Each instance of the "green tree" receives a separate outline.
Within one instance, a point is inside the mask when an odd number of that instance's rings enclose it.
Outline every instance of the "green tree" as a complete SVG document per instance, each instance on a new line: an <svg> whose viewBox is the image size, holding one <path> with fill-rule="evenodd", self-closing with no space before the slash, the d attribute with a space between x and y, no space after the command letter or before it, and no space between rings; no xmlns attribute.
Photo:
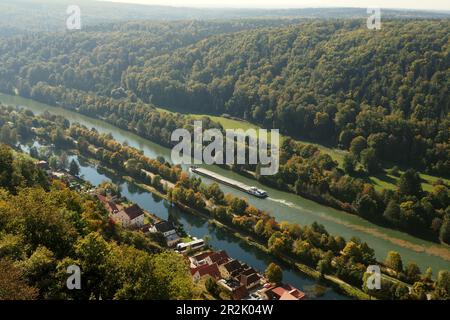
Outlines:
<svg viewBox="0 0 450 320"><path fill-rule="evenodd" d="M268 247L271 253L275 254L276 255L282 254L284 252L289 252L291 248L291 239L288 239L285 234L283 234L280 232L274 232L270 237L268 241Z"/></svg>
<svg viewBox="0 0 450 320"><path fill-rule="evenodd" d="M22 274L20 270L14 265L12 261L4 259L0 259L0 300L35 300L38 296L38 290L27 283Z"/></svg>
<svg viewBox="0 0 450 320"><path fill-rule="evenodd" d="M223 204L224 202L224 194L217 183L212 183L212 184L208 186L207 193L210 199L211 199L217 204Z"/></svg>
<svg viewBox="0 0 450 320"><path fill-rule="evenodd" d="M423 280L428 282L432 281L433 271L431 267L428 267L425 272L423 276Z"/></svg>
<svg viewBox="0 0 450 320"><path fill-rule="evenodd" d="M78 176L80 172L80 170L79 166L73 158L72 161L70 163L69 169L69 173L74 176Z"/></svg>
<svg viewBox="0 0 450 320"><path fill-rule="evenodd" d="M450 219L448 218L446 219L445 219L441 226L439 234L441 241L446 242L444 243L450 244Z"/></svg>
<svg viewBox="0 0 450 320"><path fill-rule="evenodd" d="M12 144L11 137L11 130L9 126L10 125L2 125L1 129L0 130L0 142L3 143L8 144Z"/></svg>
<svg viewBox="0 0 450 320"><path fill-rule="evenodd" d="M241 198L235 197L233 197L230 202L230 208L234 214L240 215L244 214L246 207L247 209L248 204L246 200Z"/></svg>
<svg viewBox="0 0 450 320"><path fill-rule="evenodd" d="M405 270L405 274L409 283L414 283L420 281L421 276L421 272L416 263L411 262L406 266Z"/></svg>
<svg viewBox="0 0 450 320"><path fill-rule="evenodd" d="M350 147L350 151L355 157L359 159L361 152L367 147L367 143L366 139L362 136L357 136L359 137L355 137L351 142Z"/></svg>
<svg viewBox="0 0 450 320"><path fill-rule="evenodd" d="M60 169L64 170L69 167L69 164L68 157L67 153L63 152L61 152L59 159L59 163Z"/></svg>
<svg viewBox="0 0 450 320"><path fill-rule="evenodd" d="M369 174L373 174L378 172L380 169L380 165L374 149L372 148L367 148L362 151L360 155L362 165L363 165L365 169Z"/></svg>
<svg viewBox="0 0 450 320"><path fill-rule="evenodd" d="M45 247L39 246L28 259L24 261L21 265L24 275L29 282L39 289L40 297L42 298L46 298L50 292L51 287L55 285L55 277L54 273L56 269L57 263L53 253Z"/></svg>
<svg viewBox="0 0 450 320"><path fill-rule="evenodd" d="M82 284L84 297L88 299L92 295L97 299L101 296L104 298L112 296L109 290L111 284L108 280L107 275L115 273L110 258L112 249L110 244L97 232L93 232L82 238L75 244L75 249L76 255L79 261L79 266L83 271Z"/></svg>
<svg viewBox="0 0 450 320"><path fill-rule="evenodd" d="M283 274L282 270L278 265L274 263L270 263L265 272L265 275L268 281L272 283L279 284L281 283L283 278Z"/></svg>
<svg viewBox="0 0 450 320"><path fill-rule="evenodd" d="M421 184L421 180L419 174L415 171L413 169L409 169L403 173L400 178L398 184L398 191L401 195L406 196L410 195L420 197L420 196L423 192Z"/></svg>
<svg viewBox="0 0 450 320"><path fill-rule="evenodd" d="M385 261L386 266L393 270L397 272L402 272L403 270L403 265L401 257L399 253L394 251L389 251Z"/></svg>
<svg viewBox="0 0 450 320"><path fill-rule="evenodd" d="M10 148L5 145L0 145L0 186L1 186L11 191L13 186L12 182L13 178L13 155Z"/></svg>
<svg viewBox="0 0 450 320"><path fill-rule="evenodd" d="M371 219L377 218L378 212L378 207L376 201L372 199L370 195L366 194L364 194L358 198L355 204L355 207L359 215L363 216L364 217L373 218Z"/></svg>
<svg viewBox="0 0 450 320"><path fill-rule="evenodd" d="M60 168L59 161L58 157L54 156L51 156L49 159L49 165L52 170L58 170Z"/></svg>
<svg viewBox="0 0 450 320"><path fill-rule="evenodd" d="M446 300L450 300L450 272L445 270L443 270L439 272L435 287L435 289L432 294L433 299Z"/></svg>
<svg viewBox="0 0 450 320"><path fill-rule="evenodd" d="M254 229L255 233L260 236L263 234L264 230L265 224L263 219L261 219L255 224Z"/></svg>
<svg viewBox="0 0 450 320"><path fill-rule="evenodd" d="M396 201L392 200L390 200L383 214L383 217L391 223L395 225L397 225L400 223L401 215L400 207Z"/></svg>
<svg viewBox="0 0 450 320"><path fill-rule="evenodd" d="M191 276L190 277L189 267L184 257L171 252L166 252L155 255L152 260L152 263L154 282L155 293L153 299L166 300L170 299L174 300L187 299L191 299L193 294L193 284Z"/></svg>
<svg viewBox="0 0 450 320"><path fill-rule="evenodd" d="M33 147L30 148L29 153L31 157L35 159L39 159L39 152L37 148L33 146Z"/></svg>
<svg viewBox="0 0 450 320"><path fill-rule="evenodd" d="M218 298L220 297L220 293L221 291L217 283L214 278L208 277L206 281L205 282L205 287L207 290L213 297Z"/></svg>
<svg viewBox="0 0 450 320"><path fill-rule="evenodd" d="M350 175L352 175L354 172L356 167L357 161L356 157L352 154L346 154L343 159L343 168L346 173Z"/></svg>
<svg viewBox="0 0 450 320"><path fill-rule="evenodd" d="M417 300L427 300L427 290L425 284L421 282L417 282L413 284L410 295L412 299Z"/></svg>

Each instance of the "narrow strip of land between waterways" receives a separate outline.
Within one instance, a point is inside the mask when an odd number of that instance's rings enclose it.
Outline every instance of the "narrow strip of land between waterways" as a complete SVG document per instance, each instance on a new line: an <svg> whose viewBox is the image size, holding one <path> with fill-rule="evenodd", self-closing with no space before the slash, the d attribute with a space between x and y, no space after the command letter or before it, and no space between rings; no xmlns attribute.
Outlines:
<svg viewBox="0 0 450 320"><path fill-rule="evenodd" d="M315 221L325 225L330 233L344 236L347 240L354 235L376 248L376 252L381 252L377 258L382 261L388 250L395 250L400 252L405 258L404 262L417 262L423 270L428 266L432 266L433 270L448 269L448 257L450 253L450 248L426 241L422 243L420 238L412 238L405 234L404 240L400 232L394 230L392 234L381 227L373 226L363 223L359 224L356 216L344 212L337 214L315 203L309 204L309 200L290 194L268 188L269 194L277 195L274 200L279 200L283 202L278 209L277 220L306 225ZM147 156L155 157L157 154L167 157L171 155L168 149L140 137L133 133L114 126L104 121L65 109L50 106L28 99L0 94L1 100L12 105L22 105L38 114L46 111L64 116L72 122L78 122L90 128L94 127L103 133L110 133L120 142L127 141L130 145L143 150ZM271 199L256 203L256 207L260 207L270 213L274 204L270 204ZM251 180L247 181L242 176L244 182L252 184ZM395 244L389 248L388 243ZM380 241L379 246L376 238ZM293 205L293 210L289 211ZM220 168L216 169L221 172Z"/></svg>
<svg viewBox="0 0 450 320"><path fill-rule="evenodd" d="M336 277L331 275L326 275L321 279L319 272L308 266L295 261L286 255L282 254L274 257L287 264L295 268L299 272L316 280L320 280L337 289L346 295L361 300L371 299L371 297L360 289L351 285ZM211 224L228 231L238 238L250 245L267 254L273 256L265 244L249 235L243 235L241 230L238 230L215 219L209 214L204 213L178 202L174 203L174 204L184 211L185 211L205 219ZM169 201L168 197L151 186L138 182L133 178L129 176L123 176L122 179L137 186L142 189L154 194L168 201ZM208 212L211 212L207 209Z"/></svg>

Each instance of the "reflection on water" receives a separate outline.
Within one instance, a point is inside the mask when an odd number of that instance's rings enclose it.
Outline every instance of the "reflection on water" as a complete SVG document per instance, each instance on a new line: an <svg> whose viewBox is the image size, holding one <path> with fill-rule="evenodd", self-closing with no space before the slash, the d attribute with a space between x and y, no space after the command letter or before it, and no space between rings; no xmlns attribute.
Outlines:
<svg viewBox="0 0 450 320"><path fill-rule="evenodd" d="M79 159L75 156L69 156L70 160L74 159L80 166L80 173L84 179L90 182L94 185L98 185L105 180L110 180L120 186L122 195L141 206L141 207L163 219L170 220L182 225L185 231L189 234L196 237L201 238L208 236L208 242L214 249L226 250L231 257L238 259L252 266L261 272L265 270L269 263L275 262L273 258L236 237L225 230L208 223L206 219L190 214L170 205L167 201L157 196L139 188L123 180L107 171L101 169ZM349 299L329 288L324 288L323 294L318 296L312 288L317 288L317 284L314 280L310 279L295 271L290 267L278 261L276 261L283 269L283 280L307 292L309 298L326 299Z"/></svg>
<svg viewBox="0 0 450 320"><path fill-rule="evenodd" d="M379 260L384 260L389 250L395 250L401 254L404 264L411 261L416 262L423 271L430 265L435 271L442 269L450 269L450 262L438 256L416 251L392 242L385 238L393 238L410 242L411 244L423 246L424 248L435 247L445 250L445 247L434 243L413 237L401 232L381 227L366 221L356 216L324 206L292 194L264 186L255 181L225 170L216 166L208 166L208 169L249 185L254 185L268 191L270 197L264 200L253 197L227 186L221 186L225 192L248 198L249 202L259 208L267 211L279 221L287 221L307 225L316 221L324 225L331 234L340 235L347 239L355 236L366 242L374 249ZM28 99L0 94L0 101L13 105L23 105L37 113L41 113L46 110L65 117L72 122L78 122L90 128L95 127L100 133L109 133L120 142L127 141L129 145L143 151L145 155L153 158L160 155L170 160L170 150L99 120L94 119L60 108L51 107ZM162 205L153 209L159 211L154 213L167 216L168 209ZM382 233L386 237L382 238L365 230L372 229ZM212 182L205 178L201 178L206 182Z"/></svg>

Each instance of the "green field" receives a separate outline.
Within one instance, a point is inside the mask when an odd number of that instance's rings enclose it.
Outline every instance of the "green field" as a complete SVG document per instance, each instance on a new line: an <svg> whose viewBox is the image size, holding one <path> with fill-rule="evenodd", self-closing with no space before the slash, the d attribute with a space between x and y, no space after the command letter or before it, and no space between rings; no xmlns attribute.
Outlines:
<svg viewBox="0 0 450 320"><path fill-rule="evenodd" d="M199 119L203 117L208 117L215 122L220 123L224 129L241 129L245 130L252 129L260 129L260 127L247 121L231 119L221 116L213 116L205 114L197 114L189 116L194 119ZM396 190L399 177L393 175L385 170L384 173L379 174L369 177L370 183L374 186L377 191L381 191L384 189ZM295 140L301 143L317 146L321 152L329 155L342 166L344 156L348 153L347 151L328 147L318 144L302 140ZM443 180L446 184L450 185L450 179L446 179L421 173L420 175L423 181L422 186L425 191L431 191L433 187L433 183L439 179ZM166 109L158 108L159 111L173 113L175 113ZM282 143L286 136L280 135L280 143ZM404 173L400 169L399 174ZM270 132L269 134L269 141L270 139Z"/></svg>
<svg viewBox="0 0 450 320"><path fill-rule="evenodd" d="M245 130L252 129L260 129L259 126L246 121L230 119L225 117L219 116L211 116L205 114L201 115L192 115L191 117L195 119L199 119L203 117L208 117L212 120L222 125L224 129L241 129ZM341 165L343 161L344 156L347 152L343 150L335 149L326 147L318 144L300 140L295 140L301 143L310 144L316 146L324 153L328 154ZM280 135L280 143L282 143L287 136ZM270 132L268 136L270 138Z"/></svg>
<svg viewBox="0 0 450 320"><path fill-rule="evenodd" d="M394 190L397 188L397 184L399 179L399 176L395 176L389 173L385 169L385 172L371 177L369 179L377 191L381 191L384 189L389 189ZM420 176L422 180L422 189L428 192L432 190L434 182L440 179L444 181L445 184L450 185L450 180L448 179L436 177L421 173ZM404 171L399 171L400 176L403 172Z"/></svg>

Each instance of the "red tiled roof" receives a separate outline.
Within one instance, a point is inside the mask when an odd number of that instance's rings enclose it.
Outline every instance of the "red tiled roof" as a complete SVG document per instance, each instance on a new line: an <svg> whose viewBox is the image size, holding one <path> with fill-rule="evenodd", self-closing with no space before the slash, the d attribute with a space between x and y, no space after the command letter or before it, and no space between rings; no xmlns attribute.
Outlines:
<svg viewBox="0 0 450 320"><path fill-rule="evenodd" d="M240 300L247 296L248 294L247 288L243 285L233 291L232 294L233 299L236 300Z"/></svg>
<svg viewBox="0 0 450 320"><path fill-rule="evenodd" d="M287 290L282 287L277 287L270 290L270 291L276 295L277 297L281 297Z"/></svg>
<svg viewBox="0 0 450 320"><path fill-rule="evenodd" d="M104 196L99 194L98 196L97 194L97 197L101 202L106 204L107 202L107 198Z"/></svg>
<svg viewBox="0 0 450 320"><path fill-rule="evenodd" d="M304 298L305 297L305 293L288 284L281 286L271 289L271 292L275 294L280 300L299 300Z"/></svg>
<svg viewBox="0 0 450 320"><path fill-rule="evenodd" d="M220 277L220 272L218 268L217 264L208 265L206 264L195 268L191 269L191 274L194 275L198 272L199 276L202 277L206 275L208 275L214 278L219 279Z"/></svg>
<svg viewBox="0 0 450 320"><path fill-rule="evenodd" d="M282 296L281 296L279 300L300 300L304 298L306 294L296 289L293 290L288 292L287 290Z"/></svg>
<svg viewBox="0 0 450 320"><path fill-rule="evenodd" d="M214 254L214 252L208 251L210 252L205 252L198 254L192 257L197 261L201 261Z"/></svg>
<svg viewBox="0 0 450 320"><path fill-rule="evenodd" d="M119 210L116 204L110 201L109 200L108 204L112 212L119 211Z"/></svg>

